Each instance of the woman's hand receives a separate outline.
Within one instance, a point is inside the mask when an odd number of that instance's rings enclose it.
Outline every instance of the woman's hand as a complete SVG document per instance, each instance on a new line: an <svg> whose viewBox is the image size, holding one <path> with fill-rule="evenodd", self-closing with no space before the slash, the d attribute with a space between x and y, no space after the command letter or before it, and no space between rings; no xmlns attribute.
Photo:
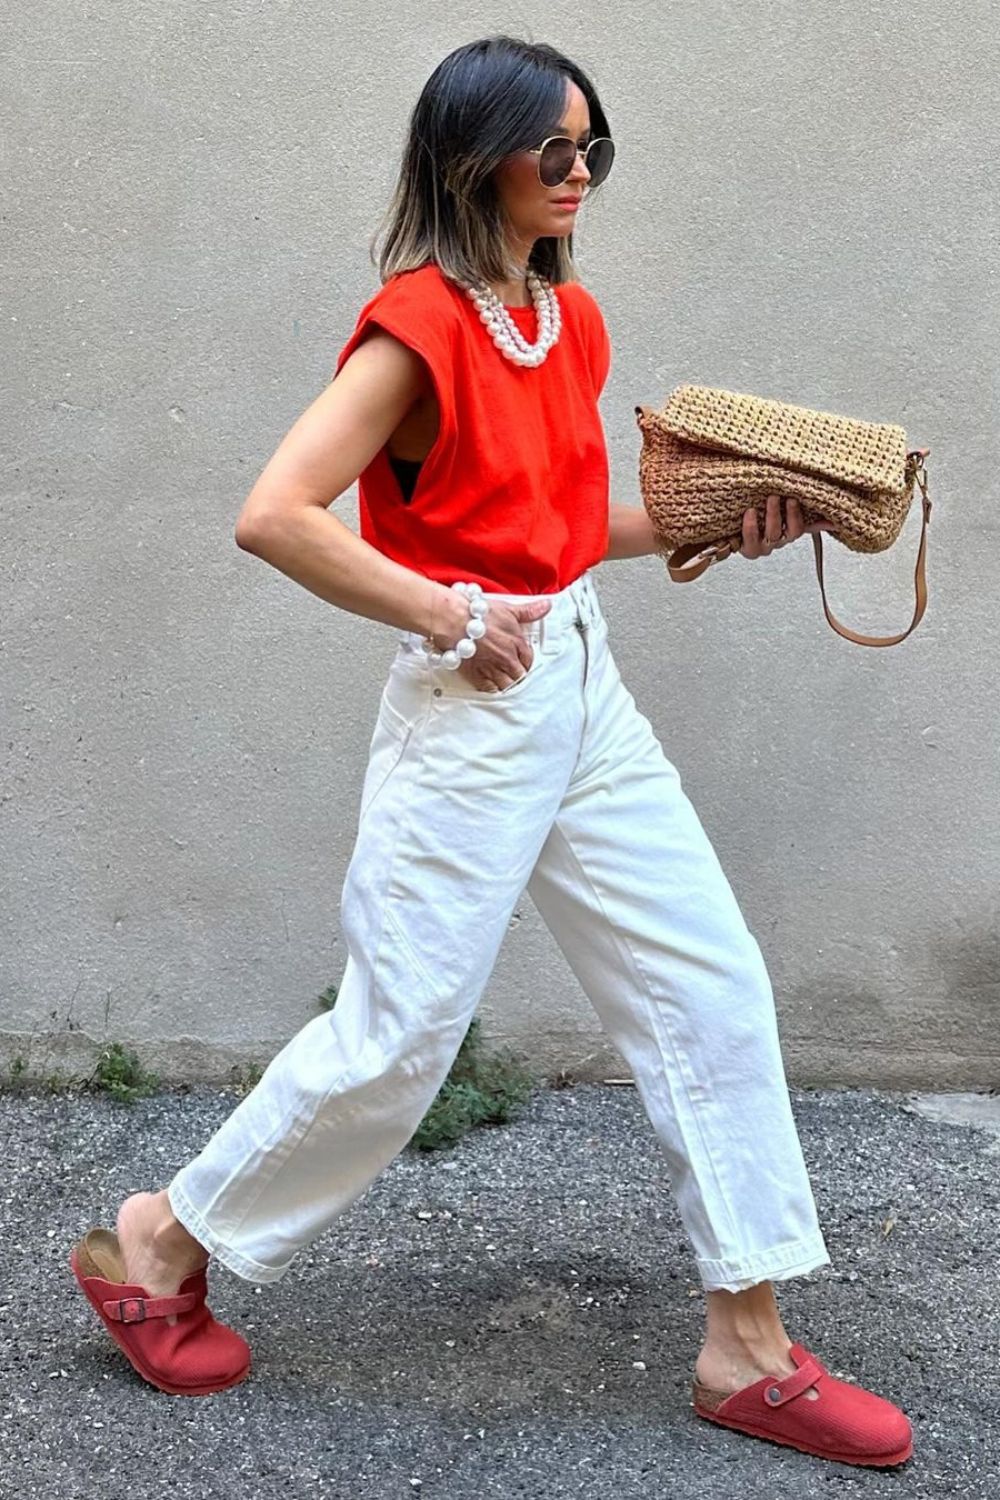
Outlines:
<svg viewBox="0 0 1000 1500"><path fill-rule="evenodd" d="M805 533L830 532L834 529L831 524L824 522L805 524L799 502L793 499L787 500L784 516L782 512L782 503L778 495L769 495L766 502L766 517L762 536L758 526L756 509L750 507L743 516L741 555L751 559L769 556L774 550L800 538Z"/></svg>
<svg viewBox="0 0 1000 1500"><path fill-rule="evenodd" d="M521 629L522 625L541 618L551 610L551 601L541 600L529 605L511 607L491 600L489 594L481 595L489 606L484 620L485 632L477 641L474 655L463 660L457 670L480 691L500 691L523 677L531 666L534 654ZM431 628L428 634L440 652L452 648L464 636L469 619L468 603L457 591L434 584L431 606Z"/></svg>
<svg viewBox="0 0 1000 1500"><path fill-rule="evenodd" d="M526 674L533 660L533 650L522 633L521 624L541 619L551 608L551 602L543 601L515 608L498 603L491 603L486 595L489 606L485 620L486 632L476 643L477 648L473 656L462 661L457 670L481 692L496 692L508 687Z"/></svg>

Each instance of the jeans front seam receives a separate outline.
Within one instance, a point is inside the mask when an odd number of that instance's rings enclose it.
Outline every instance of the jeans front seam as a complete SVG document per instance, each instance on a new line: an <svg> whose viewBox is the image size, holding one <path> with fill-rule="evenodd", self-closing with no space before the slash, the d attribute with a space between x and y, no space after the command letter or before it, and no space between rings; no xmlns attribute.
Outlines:
<svg viewBox="0 0 1000 1500"><path fill-rule="evenodd" d="M639 991L644 1001L652 1032L663 1057L670 1054L687 1105L688 1117L697 1135L704 1158L709 1168L733 1238L739 1240L739 1232L731 1213L727 1194L723 1191L714 1159L705 1139L675 1043L659 1024L658 1009L653 1001L651 987L630 945L613 925L604 906L599 889L589 875L570 838L556 821L553 829L563 841L579 872L592 894L615 942L633 973ZM664 1065L662 1074L667 1081L670 1092L674 1093L668 1070ZM680 1112L674 1111L680 1126L681 1120Z"/></svg>

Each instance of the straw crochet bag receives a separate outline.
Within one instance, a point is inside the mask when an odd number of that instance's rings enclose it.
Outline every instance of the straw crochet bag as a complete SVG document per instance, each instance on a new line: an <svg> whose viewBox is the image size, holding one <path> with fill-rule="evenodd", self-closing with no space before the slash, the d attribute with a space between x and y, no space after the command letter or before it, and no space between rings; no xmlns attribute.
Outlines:
<svg viewBox="0 0 1000 1500"><path fill-rule="evenodd" d="M673 581L688 582L741 548L743 512L753 505L762 535L768 494L799 501L806 524L822 521L832 524L834 536L852 551L877 552L887 548L898 538L918 482L921 490L923 514L915 577L915 611L910 626L891 638L863 636L839 624L828 607L824 585L822 535L813 533L816 567L826 618L836 633L860 645L887 646L901 642L917 627L926 607L926 533L931 511L924 460L929 450L906 450L903 427L866 422L758 396L684 383L673 391L660 411L641 405L634 408L643 440L639 463L640 494Z"/></svg>

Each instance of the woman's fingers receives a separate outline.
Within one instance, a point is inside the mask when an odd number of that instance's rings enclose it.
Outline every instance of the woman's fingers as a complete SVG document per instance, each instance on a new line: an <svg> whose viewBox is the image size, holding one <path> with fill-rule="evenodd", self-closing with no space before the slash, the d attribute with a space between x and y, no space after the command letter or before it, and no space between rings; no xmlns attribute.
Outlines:
<svg viewBox="0 0 1000 1500"><path fill-rule="evenodd" d="M775 550L808 534L823 532L832 533L835 529L832 524L824 520L806 523L800 502L790 498L785 504L784 524L782 520L782 503L779 495L771 495L766 498L764 528L759 528L756 510L752 507L744 513L742 525L742 554L750 559L768 556Z"/></svg>
<svg viewBox="0 0 1000 1500"><path fill-rule="evenodd" d="M789 542L799 539L803 534L805 525L800 504L796 499L789 499L786 505L786 516L785 539Z"/></svg>
<svg viewBox="0 0 1000 1500"><path fill-rule="evenodd" d="M780 544L783 532L783 525L780 496L773 494L767 497L766 506L766 514L763 537L764 546L772 548Z"/></svg>
<svg viewBox="0 0 1000 1500"><path fill-rule="evenodd" d="M503 670L480 674L479 686L484 690L491 691L501 690L520 680L527 672L528 667L524 666L513 673Z"/></svg>
<svg viewBox="0 0 1000 1500"><path fill-rule="evenodd" d="M502 691L521 679L526 674L528 669L524 668L515 675L511 675L506 672L499 672L488 674L481 674L474 679L476 687L481 691L490 692Z"/></svg>
<svg viewBox="0 0 1000 1500"><path fill-rule="evenodd" d="M748 509L744 514L742 528L742 545L741 550L744 556L753 559L769 555L775 549L771 538L779 536L781 531L781 516L780 499L777 495L767 496L765 511L765 525L761 533L755 508Z"/></svg>
<svg viewBox="0 0 1000 1500"><path fill-rule="evenodd" d="M530 654L527 661L520 656L516 663L510 664L503 662L481 662L474 657L463 662L460 670L481 690L496 690L504 688L517 681L529 670L531 663Z"/></svg>
<svg viewBox="0 0 1000 1500"><path fill-rule="evenodd" d="M742 555L751 559L759 558L762 554L755 508L750 508L744 513L742 527Z"/></svg>

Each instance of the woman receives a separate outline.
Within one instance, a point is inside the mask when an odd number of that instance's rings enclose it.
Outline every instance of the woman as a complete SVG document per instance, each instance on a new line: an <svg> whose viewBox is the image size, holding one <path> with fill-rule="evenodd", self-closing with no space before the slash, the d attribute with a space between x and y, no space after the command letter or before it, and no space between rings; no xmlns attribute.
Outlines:
<svg viewBox="0 0 1000 1500"><path fill-rule="evenodd" d="M791 1115L765 965L674 770L617 674L590 571L603 560L653 553L655 544L643 508L608 504L608 459L597 404L611 355L601 309L575 275L570 251L577 212L614 158L606 116L588 76L555 49L498 36L458 48L435 69L416 106L380 263L382 286L362 309L330 385L292 426L245 502L235 539L329 603L398 628L401 637L380 704L341 907L349 958L335 1009L309 1023L274 1059L255 1089L165 1190L128 1197L111 1232L94 1230L73 1251L74 1272L135 1367L159 1388L192 1394L221 1389L246 1376L250 1350L204 1304L209 1256L254 1282L274 1281L404 1147L446 1077L489 975L515 903L526 886L629 1065L660 1141L707 1296L707 1332L695 1366L695 1410L708 1419L842 1461L886 1465L909 1456L910 1424L892 1404L832 1377L784 1332L771 1285L828 1261ZM744 554L756 558L803 535L802 513L769 500L762 536L753 509L744 518ZM361 536L344 527L328 507L360 476Z"/></svg>

